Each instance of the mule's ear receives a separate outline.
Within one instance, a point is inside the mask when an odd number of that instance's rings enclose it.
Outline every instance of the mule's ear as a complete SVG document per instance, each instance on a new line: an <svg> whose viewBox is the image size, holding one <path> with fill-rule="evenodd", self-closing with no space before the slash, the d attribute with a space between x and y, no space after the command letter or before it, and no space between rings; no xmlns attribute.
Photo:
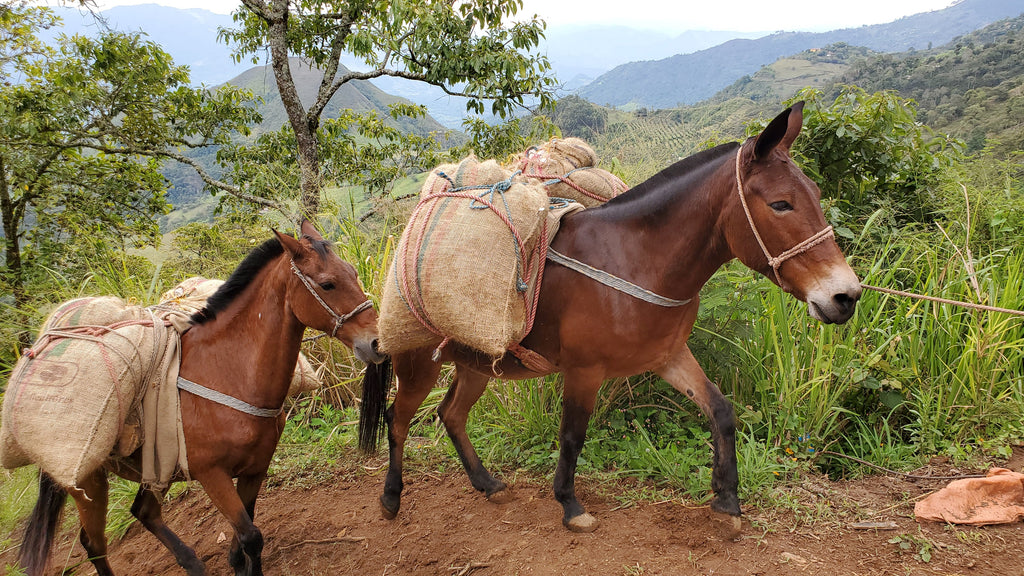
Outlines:
<svg viewBox="0 0 1024 576"><path fill-rule="evenodd" d="M324 241L321 235L315 227L309 220L304 218L301 223L300 228L301 234L314 240L319 241Z"/></svg>
<svg viewBox="0 0 1024 576"><path fill-rule="evenodd" d="M757 136L754 146L754 159L765 159L773 149L781 145L787 152L802 128L802 110L805 102L800 101L785 110L772 120L766 128Z"/></svg>
<svg viewBox="0 0 1024 576"><path fill-rule="evenodd" d="M285 250L290 254L293 259L302 254L302 247L298 240L290 235L281 233L275 229L272 230Z"/></svg>

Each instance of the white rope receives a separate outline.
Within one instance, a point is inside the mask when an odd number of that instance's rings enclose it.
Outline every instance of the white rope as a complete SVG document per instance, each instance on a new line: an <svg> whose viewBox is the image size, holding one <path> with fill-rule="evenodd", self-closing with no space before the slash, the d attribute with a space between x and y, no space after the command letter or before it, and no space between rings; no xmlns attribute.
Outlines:
<svg viewBox="0 0 1024 576"><path fill-rule="evenodd" d="M771 256L754 222L746 200L740 170L740 163L742 150L742 146L737 150L735 165L735 171L738 193L741 203L749 225L778 282L783 285L784 281L779 272L779 268L784 261L809 250L815 246L829 239L834 237L833 227L830 225L776 257Z"/></svg>

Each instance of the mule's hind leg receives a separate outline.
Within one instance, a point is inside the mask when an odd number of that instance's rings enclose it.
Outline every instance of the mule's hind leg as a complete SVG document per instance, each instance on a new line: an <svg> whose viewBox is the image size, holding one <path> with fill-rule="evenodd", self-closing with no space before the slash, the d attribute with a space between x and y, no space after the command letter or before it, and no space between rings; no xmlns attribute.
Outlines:
<svg viewBox="0 0 1024 576"><path fill-rule="evenodd" d="M466 432L466 425L470 409L480 398L487 386L488 377L469 370L456 368L456 377L438 409L438 413L467 473L474 488L483 493L491 502L504 503L512 498L504 482L495 479L483 465Z"/></svg>
<svg viewBox="0 0 1024 576"><path fill-rule="evenodd" d="M440 363L431 360L432 349L420 349L393 355L394 372L398 380L398 388L395 400L385 416L388 427L389 465L385 480L384 490L380 500L382 517L392 520L398 513L403 485L402 474L404 447L411 421L417 410L436 383L441 367Z"/></svg>
<svg viewBox="0 0 1024 576"><path fill-rule="evenodd" d="M741 514L737 492L738 488L738 477L735 447L735 418L733 405L707 377L688 348L684 348L680 356L656 371L660 376L698 405L705 416L709 419L713 445L712 488L716 495L711 504L711 508L730 517L728 529L738 533Z"/></svg>
<svg viewBox="0 0 1024 576"><path fill-rule="evenodd" d="M108 502L108 482L106 472L100 469L87 476L78 488L69 490L77 506L81 525L80 541L99 576L113 576L113 572L107 560L107 544L105 536L107 506Z"/></svg>
<svg viewBox="0 0 1024 576"><path fill-rule="evenodd" d="M206 572L204 563L196 556L195 552L180 539L165 523L162 517L162 506L158 497L153 491L141 486L131 507L131 514L167 548L171 551L179 565L186 571L189 576L205 576Z"/></svg>

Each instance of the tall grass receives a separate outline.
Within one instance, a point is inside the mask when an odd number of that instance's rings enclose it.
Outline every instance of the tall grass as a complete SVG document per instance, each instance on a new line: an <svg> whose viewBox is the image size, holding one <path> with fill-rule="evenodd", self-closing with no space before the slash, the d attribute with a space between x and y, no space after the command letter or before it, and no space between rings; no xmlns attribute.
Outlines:
<svg viewBox="0 0 1024 576"><path fill-rule="evenodd" d="M886 444L905 456L898 446L909 445L922 454L941 452L962 455L982 437L1020 437L1024 415L1024 318L866 291L853 320L846 326L822 325L808 318L804 306L762 280L758 280L758 311L748 316L741 337L710 331L697 336L706 350L736 347L723 364L711 358L706 367L732 396L754 437L788 447L794 454L836 446L886 459L888 452L878 450L875 444ZM1004 250L981 256L971 264L926 236L897 238L876 250L862 276L864 283L950 299L1020 310L1024 307L1024 252Z"/></svg>

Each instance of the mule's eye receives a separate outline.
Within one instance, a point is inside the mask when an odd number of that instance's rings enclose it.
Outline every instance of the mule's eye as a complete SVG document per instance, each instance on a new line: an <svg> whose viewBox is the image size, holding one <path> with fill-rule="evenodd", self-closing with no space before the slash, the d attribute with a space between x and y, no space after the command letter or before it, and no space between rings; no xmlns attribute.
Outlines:
<svg viewBox="0 0 1024 576"><path fill-rule="evenodd" d="M777 212L784 212L793 210L793 208L788 202L784 201L777 201L769 204L770 207Z"/></svg>
<svg viewBox="0 0 1024 576"><path fill-rule="evenodd" d="M325 282L319 284L320 288L326 291L329 291L334 289L335 288L335 284L331 282Z"/></svg>

